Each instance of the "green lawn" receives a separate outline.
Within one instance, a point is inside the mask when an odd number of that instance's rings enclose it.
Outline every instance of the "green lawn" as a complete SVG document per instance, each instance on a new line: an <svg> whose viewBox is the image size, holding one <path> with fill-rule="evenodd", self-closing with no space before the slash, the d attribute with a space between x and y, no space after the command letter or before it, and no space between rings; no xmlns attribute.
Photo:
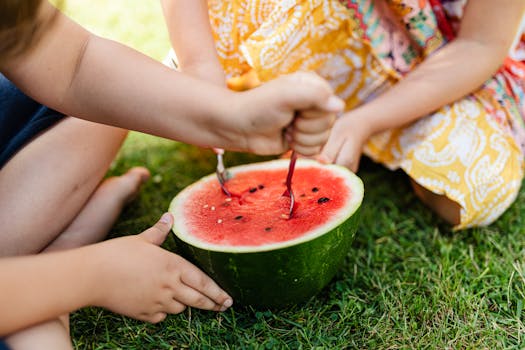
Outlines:
<svg viewBox="0 0 525 350"><path fill-rule="evenodd" d="M521 192L517 201L497 223L489 227L454 233L420 204L411 192L407 179L401 172L391 173L365 159L359 174L364 180L366 193L362 214L362 222L355 242L344 265L334 280L316 297L305 303L282 310L256 310L236 307L220 314L190 309L179 315L171 315L162 324L152 325L132 320L98 308L87 308L72 314L71 331L77 349L272 349L340 349L344 348L399 349L423 348L427 349L525 349L525 315L522 311L525 298L525 239L522 232L525 225L525 191ZM153 137L132 133L110 173L120 173L132 165L144 164L153 172L153 178L144 188L137 200L127 208L112 231L113 236L139 233L155 222L178 191L214 169L215 159L210 151ZM91 1L67 0L67 10L76 19L97 33L126 43L157 59L162 59L169 45L158 1L133 0ZM229 153L225 158L228 165L250 162L261 159L250 155ZM173 240L168 239L164 247L174 249Z"/></svg>

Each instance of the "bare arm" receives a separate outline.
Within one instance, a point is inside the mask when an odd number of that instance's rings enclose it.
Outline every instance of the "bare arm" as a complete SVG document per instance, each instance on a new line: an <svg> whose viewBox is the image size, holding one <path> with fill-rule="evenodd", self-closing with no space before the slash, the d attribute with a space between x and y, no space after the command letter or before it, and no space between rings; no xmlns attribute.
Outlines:
<svg viewBox="0 0 525 350"><path fill-rule="evenodd" d="M112 311L138 319L155 323L163 320L167 315L182 312L187 305L207 310L223 311L232 304L231 297L199 269L181 257L159 247L171 229L173 222L172 216L168 213L152 227L138 235L127 236L80 248L60 252L44 253L38 255L0 259L0 273L1 279L0 300L2 315L0 319L0 337L30 326L59 316L88 305L104 307Z"/></svg>
<svg viewBox="0 0 525 350"><path fill-rule="evenodd" d="M220 127L221 114L227 115L227 107L224 102L232 99L230 92L204 83L170 70L152 59L118 43L95 36L60 13L53 25L42 37L28 54L9 61L1 68L5 75L29 95L41 102L64 113L97 122L145 132L198 145L211 145L220 143L215 131ZM45 11L57 11L46 3L42 6ZM235 135L222 135L231 137Z"/></svg>
<svg viewBox="0 0 525 350"><path fill-rule="evenodd" d="M282 130L294 124L294 119L313 119L294 112L306 109L317 109L322 112L316 119L322 120L309 132L296 131L311 140L305 141L304 155L310 155L326 141L325 136L334 112L340 111L340 103L334 99L332 90L326 82L314 75L298 74L276 79L256 89L241 93L235 93L224 88L172 70L144 55L126 46L93 35L59 12L52 25L27 53L1 62L0 70L23 91L36 100L66 114L96 122L148 133L205 147L214 147L265 154L279 154L289 149ZM48 3L44 3L42 11L57 11ZM293 140L292 147L299 144L298 140Z"/></svg>
<svg viewBox="0 0 525 350"><path fill-rule="evenodd" d="M73 250L56 253L44 254L25 257L4 258L0 259L0 274L2 278L0 296L3 316L0 320L0 336L4 336L18 330L65 314L84 306L88 305L90 291L93 286L88 282L91 274L86 274L85 266L89 263L89 259L83 257L82 250Z"/></svg>
<svg viewBox="0 0 525 350"><path fill-rule="evenodd" d="M225 83L225 77L221 66L218 59L214 40L212 34L208 12L207 0L161 0L162 7L168 30L172 47L176 53L181 70L193 76L197 77L222 85Z"/></svg>
<svg viewBox="0 0 525 350"><path fill-rule="evenodd" d="M328 162L334 162L348 167L357 172L363 145L373 134L408 124L476 90L498 70L508 53L525 9L525 2L521 0L501 0L496 4L491 0L469 0L461 25L461 29L456 39L428 58L394 86L373 100L349 111L336 121L328 141L318 159Z"/></svg>
<svg viewBox="0 0 525 350"><path fill-rule="evenodd" d="M496 3L491 0L469 0L465 12L457 38L422 63L391 89L370 103L363 105L359 113L366 116L370 123L372 134L409 123L429 113L470 93L478 88L498 70L507 55L525 10L525 2L521 0L501 0Z"/></svg>

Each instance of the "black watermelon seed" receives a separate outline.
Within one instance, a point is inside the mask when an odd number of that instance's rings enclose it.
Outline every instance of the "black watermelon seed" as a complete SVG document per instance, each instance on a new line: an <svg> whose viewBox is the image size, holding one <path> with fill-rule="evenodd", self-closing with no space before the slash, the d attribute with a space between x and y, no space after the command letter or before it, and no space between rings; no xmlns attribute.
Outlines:
<svg viewBox="0 0 525 350"><path fill-rule="evenodd" d="M257 188L255 187L251 188L249 190L250 193L253 193L257 191Z"/></svg>
<svg viewBox="0 0 525 350"><path fill-rule="evenodd" d="M322 197L318 199L318 203L320 204L328 202L330 199L326 197Z"/></svg>
<svg viewBox="0 0 525 350"><path fill-rule="evenodd" d="M237 216L233 219L238 220L240 220L244 217L241 215Z"/></svg>
<svg viewBox="0 0 525 350"><path fill-rule="evenodd" d="M264 189L264 185L263 184L259 184L258 187L259 191L260 190Z"/></svg>
<svg viewBox="0 0 525 350"><path fill-rule="evenodd" d="M266 227L265 230L267 232L271 231L273 229L270 227Z"/></svg>
<svg viewBox="0 0 525 350"><path fill-rule="evenodd" d="M319 191L320 190L316 187L313 187L312 189L312 193L313 191L314 193Z"/></svg>

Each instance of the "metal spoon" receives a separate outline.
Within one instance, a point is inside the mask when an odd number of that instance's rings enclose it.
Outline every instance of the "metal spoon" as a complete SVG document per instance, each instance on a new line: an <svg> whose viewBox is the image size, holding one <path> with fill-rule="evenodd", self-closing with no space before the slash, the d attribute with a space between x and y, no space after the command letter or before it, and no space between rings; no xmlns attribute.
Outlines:
<svg viewBox="0 0 525 350"><path fill-rule="evenodd" d="M217 156L217 162L216 173L219 183L224 194L231 198L231 194L226 187L225 182L232 177L231 176L231 175L224 166L223 159L224 150L219 148L213 148L213 149Z"/></svg>
<svg viewBox="0 0 525 350"><path fill-rule="evenodd" d="M286 189L282 195L290 198L289 218L291 218L293 214L293 212L295 201L293 192L292 187L292 179L294 171L297 158L297 155L295 151L292 151L289 167L287 176L286 181Z"/></svg>

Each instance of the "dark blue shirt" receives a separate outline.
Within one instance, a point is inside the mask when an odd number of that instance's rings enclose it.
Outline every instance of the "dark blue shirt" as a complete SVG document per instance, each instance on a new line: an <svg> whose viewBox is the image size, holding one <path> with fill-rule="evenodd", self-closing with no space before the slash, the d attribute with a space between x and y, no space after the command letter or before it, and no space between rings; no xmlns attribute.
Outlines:
<svg viewBox="0 0 525 350"><path fill-rule="evenodd" d="M46 107L33 100L20 91L17 87L0 73L0 168L2 168L12 156L39 133L53 125L64 117L64 115L56 111Z"/></svg>

